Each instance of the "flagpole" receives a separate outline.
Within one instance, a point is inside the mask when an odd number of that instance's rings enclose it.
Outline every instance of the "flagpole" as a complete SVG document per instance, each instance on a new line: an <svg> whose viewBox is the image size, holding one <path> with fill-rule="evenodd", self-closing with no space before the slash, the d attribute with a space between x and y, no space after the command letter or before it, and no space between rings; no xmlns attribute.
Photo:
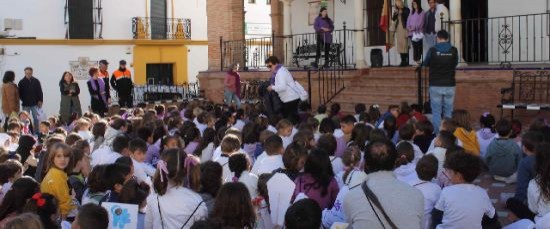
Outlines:
<svg viewBox="0 0 550 229"><path fill-rule="evenodd" d="M388 44L386 44L386 51L388 58L388 67L392 66L391 65L391 59L390 52L391 46L387 46L391 44L390 37L391 37L390 34L391 30L390 29L391 24L390 23L390 19L391 21L393 16L391 13L392 4L391 6L391 0L386 0L384 1L388 1L387 8L387 22L388 28L386 34L386 42L387 40Z"/></svg>

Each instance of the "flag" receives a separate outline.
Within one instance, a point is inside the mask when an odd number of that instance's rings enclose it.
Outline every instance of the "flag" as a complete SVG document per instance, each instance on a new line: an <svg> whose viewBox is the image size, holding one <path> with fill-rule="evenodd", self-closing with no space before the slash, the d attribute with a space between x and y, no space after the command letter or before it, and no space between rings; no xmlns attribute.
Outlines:
<svg viewBox="0 0 550 229"><path fill-rule="evenodd" d="M386 0L384 0L384 4L382 10L382 12L380 17L379 28L386 33L388 30L389 23L388 6L388 1Z"/></svg>

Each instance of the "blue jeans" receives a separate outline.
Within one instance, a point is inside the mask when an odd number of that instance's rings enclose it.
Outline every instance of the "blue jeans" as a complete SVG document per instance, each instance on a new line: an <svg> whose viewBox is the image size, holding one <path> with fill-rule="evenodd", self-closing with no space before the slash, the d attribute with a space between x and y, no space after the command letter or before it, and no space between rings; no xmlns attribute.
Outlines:
<svg viewBox="0 0 550 229"><path fill-rule="evenodd" d="M429 89L430 101L432 112L433 117L432 118L432 122L434 127L434 131L437 135L441 122L442 112L444 117L451 118L453 108L455 93L455 87L440 87L430 86Z"/></svg>
<svg viewBox="0 0 550 229"><path fill-rule="evenodd" d="M38 111L39 107L37 106L23 106L23 110L29 113L32 117L34 130L33 131L34 133L38 133L39 131L39 126L40 122L38 119Z"/></svg>
<svg viewBox="0 0 550 229"><path fill-rule="evenodd" d="M240 100L236 94L236 93L226 90L224 90L224 99L225 103L229 106L231 106L234 100L236 106L239 110L240 106L241 108L241 104Z"/></svg>

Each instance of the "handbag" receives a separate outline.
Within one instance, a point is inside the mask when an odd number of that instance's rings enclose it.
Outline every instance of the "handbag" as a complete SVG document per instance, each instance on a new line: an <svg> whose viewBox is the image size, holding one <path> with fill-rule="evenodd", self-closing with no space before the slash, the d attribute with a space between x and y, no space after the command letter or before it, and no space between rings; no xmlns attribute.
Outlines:
<svg viewBox="0 0 550 229"><path fill-rule="evenodd" d="M396 229L398 228L389 217L380 203L377 197L367 185L367 184L366 180L361 186L364 193L370 205L372 210L376 216L380 223L384 229L386 228L383 222L374 208L373 203L382 213L382 214L387 222L391 227L392 229Z"/></svg>

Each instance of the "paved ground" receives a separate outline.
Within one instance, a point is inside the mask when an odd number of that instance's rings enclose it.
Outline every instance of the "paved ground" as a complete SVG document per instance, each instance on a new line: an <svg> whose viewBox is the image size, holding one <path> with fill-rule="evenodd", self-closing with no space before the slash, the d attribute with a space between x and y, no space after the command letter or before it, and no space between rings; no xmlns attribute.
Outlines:
<svg viewBox="0 0 550 229"><path fill-rule="evenodd" d="M505 184L505 183L493 180L491 176L487 172L483 172L474 182L476 184L487 190L499 217L500 222L503 226L507 225L512 222L507 218L509 213L509 212L506 208L506 200L514 195L516 186L515 184Z"/></svg>

